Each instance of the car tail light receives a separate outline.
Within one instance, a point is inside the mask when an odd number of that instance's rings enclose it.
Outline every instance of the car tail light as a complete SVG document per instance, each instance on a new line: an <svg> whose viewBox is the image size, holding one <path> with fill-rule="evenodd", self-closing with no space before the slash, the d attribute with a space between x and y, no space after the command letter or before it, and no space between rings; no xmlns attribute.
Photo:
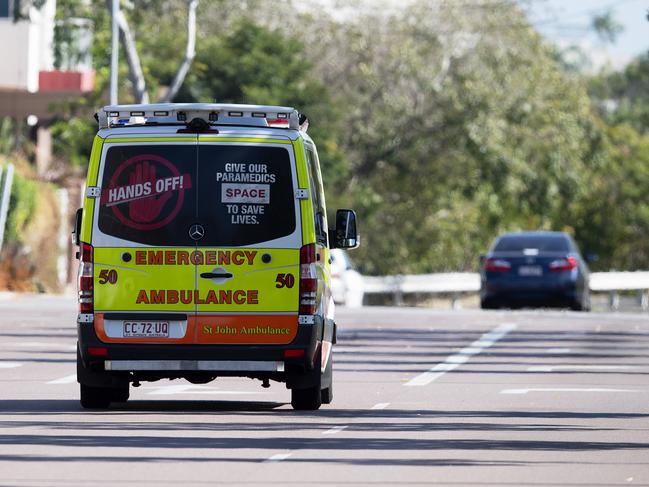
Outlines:
<svg viewBox="0 0 649 487"><path fill-rule="evenodd" d="M549 267L550 271L555 272L559 272L570 271L578 266L577 258L570 256L569 257L555 260L549 263Z"/></svg>
<svg viewBox="0 0 649 487"><path fill-rule="evenodd" d="M315 261L316 263L316 248L315 244L308 244L300 248L300 271L299 294L299 315L312 315L316 313L317 307L317 275Z"/></svg>
<svg viewBox="0 0 649 487"><path fill-rule="evenodd" d="M78 284L79 306L80 313L93 313L94 309L93 280L93 247L86 243L81 243L80 260L78 275Z"/></svg>
<svg viewBox="0 0 649 487"><path fill-rule="evenodd" d="M484 270L492 272L507 272L511 270L511 265L508 261L501 259L486 259L484 266Z"/></svg>

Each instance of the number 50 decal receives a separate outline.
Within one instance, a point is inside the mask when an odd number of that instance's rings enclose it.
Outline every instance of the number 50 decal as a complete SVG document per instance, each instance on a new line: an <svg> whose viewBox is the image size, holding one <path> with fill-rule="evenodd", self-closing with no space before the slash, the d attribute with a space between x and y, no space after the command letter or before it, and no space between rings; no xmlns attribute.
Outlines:
<svg viewBox="0 0 649 487"><path fill-rule="evenodd" d="M294 286L295 280L293 274L287 274L281 273L277 275L276 282L276 288L282 288L284 287L288 288L292 288Z"/></svg>
<svg viewBox="0 0 649 487"><path fill-rule="evenodd" d="M115 284L118 279L118 275L116 270L112 269L110 270L106 269L102 269L99 274L99 284L107 284L105 283Z"/></svg>

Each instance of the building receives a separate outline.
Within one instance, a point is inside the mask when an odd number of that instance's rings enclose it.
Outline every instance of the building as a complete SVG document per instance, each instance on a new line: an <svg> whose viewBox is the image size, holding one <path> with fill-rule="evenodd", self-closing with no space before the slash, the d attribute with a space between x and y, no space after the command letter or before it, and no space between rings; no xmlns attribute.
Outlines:
<svg viewBox="0 0 649 487"><path fill-rule="evenodd" d="M15 22L15 8L20 8L21 3L14 0L0 0L0 44L3 48L3 59L0 65L0 117L8 116L18 120L27 120L30 125L37 125L37 168L48 166L51 146L47 122L56 116L56 104L75 98L94 89L94 77L90 57L91 31L88 21L83 19L67 19L64 26L76 45L77 51L85 53L80 56L61 56L55 64L54 44L56 0L46 0L40 9L23 2L22 19Z"/></svg>

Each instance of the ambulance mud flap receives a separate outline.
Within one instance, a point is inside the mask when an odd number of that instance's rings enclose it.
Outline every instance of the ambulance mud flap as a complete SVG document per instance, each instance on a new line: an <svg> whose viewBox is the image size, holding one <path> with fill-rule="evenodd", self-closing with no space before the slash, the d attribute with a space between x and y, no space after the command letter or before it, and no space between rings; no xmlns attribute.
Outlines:
<svg viewBox="0 0 649 487"><path fill-rule="evenodd" d="M286 387L289 389L306 389L320 383L322 374L321 367L322 339L324 331L324 319L320 316L315 316L314 325L300 325L300 329L310 328L309 333L304 334L310 336L309 345L307 351L307 355L309 359L307 363L286 361L285 373L286 375Z"/></svg>
<svg viewBox="0 0 649 487"><path fill-rule="evenodd" d="M121 388L128 385L130 381L130 374L126 373L121 373L117 374L111 373L106 373L103 369L103 361L96 361L84 360L77 344L77 380L81 385L96 387L117 388Z"/></svg>

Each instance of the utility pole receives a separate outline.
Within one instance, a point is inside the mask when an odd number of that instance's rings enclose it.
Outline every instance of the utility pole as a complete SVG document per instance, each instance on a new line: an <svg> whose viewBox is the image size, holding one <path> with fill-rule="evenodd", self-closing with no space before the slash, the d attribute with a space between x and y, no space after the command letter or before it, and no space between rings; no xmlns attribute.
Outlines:
<svg viewBox="0 0 649 487"><path fill-rule="evenodd" d="M119 10L119 0L112 0L112 41L111 64L110 89L110 97L109 104L114 105L118 104L118 65L119 43L119 37L118 22L117 18Z"/></svg>

